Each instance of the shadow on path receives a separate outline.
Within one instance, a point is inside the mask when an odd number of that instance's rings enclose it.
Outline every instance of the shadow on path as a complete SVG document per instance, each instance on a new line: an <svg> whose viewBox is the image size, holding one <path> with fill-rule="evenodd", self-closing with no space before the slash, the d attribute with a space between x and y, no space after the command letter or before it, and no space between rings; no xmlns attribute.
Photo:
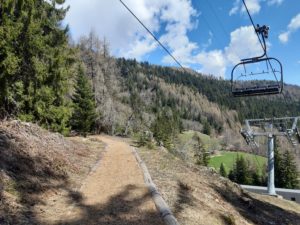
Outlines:
<svg viewBox="0 0 300 225"><path fill-rule="evenodd" d="M78 225L87 224L92 225L96 224L103 225L157 225L163 225L163 221L161 219L159 215L156 211L152 212L141 210L143 204L147 199L152 197L147 193L142 196L138 197L131 197L131 192L135 191L137 187L132 185L128 185L124 190L117 194L111 197L106 204L93 205L89 205L85 204L82 196L78 193L69 196L76 204L76 208L81 210L81 214L79 218L68 221L61 221L56 225ZM101 189L98 193L101 194Z"/></svg>

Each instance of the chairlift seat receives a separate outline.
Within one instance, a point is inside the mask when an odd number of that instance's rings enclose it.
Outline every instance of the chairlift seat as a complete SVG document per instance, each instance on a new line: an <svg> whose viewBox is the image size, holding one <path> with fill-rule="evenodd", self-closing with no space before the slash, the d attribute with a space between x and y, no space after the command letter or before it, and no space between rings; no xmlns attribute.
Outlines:
<svg viewBox="0 0 300 225"><path fill-rule="evenodd" d="M262 55L264 56L253 58L243 60L234 67L231 73L231 89L233 97L254 96L260 96L265 95L280 94L283 89L283 76L282 65L280 61L275 58L269 57L263 57L266 55ZM256 63L262 63L266 62L267 69L270 68L270 74L276 79L268 81L268 79L263 80L257 79L255 84L249 83L247 79L243 81L238 79L240 77L244 78L248 76L256 75L259 77L265 75L265 70L260 73L255 73L252 71L246 72L245 66L250 64L253 65ZM243 74L241 75L238 73L234 73L239 70L239 68L243 67ZM277 65L275 69L272 64ZM277 78L276 73L281 77Z"/></svg>
<svg viewBox="0 0 300 225"><path fill-rule="evenodd" d="M236 88L233 90L232 91L233 96L236 97L251 96L262 95L266 95L277 94L281 92L281 88L280 85L266 85L264 86L258 86L243 88Z"/></svg>

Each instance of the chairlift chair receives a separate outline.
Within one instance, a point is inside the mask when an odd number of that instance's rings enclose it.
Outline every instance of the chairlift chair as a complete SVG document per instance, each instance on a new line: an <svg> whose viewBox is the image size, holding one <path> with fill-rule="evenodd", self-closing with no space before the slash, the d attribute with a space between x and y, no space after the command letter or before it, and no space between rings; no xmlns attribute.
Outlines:
<svg viewBox="0 0 300 225"><path fill-rule="evenodd" d="M267 51L265 39L268 38L268 34L269 28L266 26L259 26L258 24L255 30L258 36L261 36L262 41L261 43L264 51L262 55L255 57L243 59L234 67L231 73L231 89L233 97L254 96L277 94L281 93L283 89L283 71L281 62L277 59L272 57L267 57ZM254 80L249 80L249 77L254 78ZM263 66L263 69L260 67ZM250 67L250 70L247 68Z"/></svg>

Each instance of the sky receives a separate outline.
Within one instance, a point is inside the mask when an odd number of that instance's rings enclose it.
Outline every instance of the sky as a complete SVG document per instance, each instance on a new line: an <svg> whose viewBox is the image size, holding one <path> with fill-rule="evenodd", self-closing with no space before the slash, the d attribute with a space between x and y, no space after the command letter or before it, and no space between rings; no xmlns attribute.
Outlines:
<svg viewBox="0 0 300 225"><path fill-rule="evenodd" d="M190 68L202 73L215 75L226 79L230 79L232 67L244 58L257 56L261 54L262 50L250 21L241 0L123 0L123 1L184 67ZM178 66L137 21L118 0L66 0L66 5L71 6L64 22L70 26L70 35L76 43L82 35L88 35L92 29L101 39L105 38L109 42L111 53L116 57L135 58L139 61L147 61L151 63L166 66ZM269 56L279 59L283 66L285 83L300 85L300 2L296 0L245 0L256 24L270 26L269 37L267 43Z"/></svg>

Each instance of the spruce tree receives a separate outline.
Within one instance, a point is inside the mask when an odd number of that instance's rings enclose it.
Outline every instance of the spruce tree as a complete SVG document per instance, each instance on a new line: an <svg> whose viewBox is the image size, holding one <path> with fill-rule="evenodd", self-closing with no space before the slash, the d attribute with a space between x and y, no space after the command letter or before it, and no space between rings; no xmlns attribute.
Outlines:
<svg viewBox="0 0 300 225"><path fill-rule="evenodd" d="M237 157L233 168L228 175L229 179L237 183L242 184L252 184L252 181L251 172L249 168L249 164L247 164L247 161L243 158L245 157L241 156L238 155Z"/></svg>
<svg viewBox="0 0 300 225"><path fill-rule="evenodd" d="M274 147L274 161L275 179L275 186L278 187L284 187L284 183L283 179L284 175L283 171L284 171L282 156L280 153L281 150L280 150L278 141L276 139Z"/></svg>
<svg viewBox="0 0 300 225"><path fill-rule="evenodd" d="M75 89L75 93L73 96L74 111L71 120L71 124L72 128L81 134L85 136L87 135L87 133L91 131L96 119L96 109L94 100L94 96L92 92L91 86L88 79L84 73L83 67L79 65L78 68L76 83Z"/></svg>
<svg viewBox="0 0 300 225"><path fill-rule="evenodd" d="M68 27L62 26L62 22L68 9L62 7L64 0L41 1L23 0L8 0L6 1L1 1L0 8L0 68L1 72L0 81L0 107L2 116L5 114L18 116L21 120L39 122L39 124L52 130L58 131L63 133L69 131L67 126L71 113L67 96L70 78L71 78L71 69L73 61L73 54L68 44Z"/></svg>
<svg viewBox="0 0 300 225"><path fill-rule="evenodd" d="M227 177L227 175L224 164L222 163L221 163L219 171L220 175L224 177Z"/></svg>
<svg viewBox="0 0 300 225"><path fill-rule="evenodd" d="M207 150L200 137L197 133L195 133L193 138L195 139L196 143L194 147L195 149L196 164L199 165L208 166L210 157L209 156L209 152L208 154Z"/></svg>
<svg viewBox="0 0 300 225"><path fill-rule="evenodd" d="M274 161L275 171L275 183L276 187L283 188L288 188L292 189L294 188L298 188L299 183L298 179L299 175L295 161L293 155L287 150L282 153L282 149L280 149L280 146L277 140L275 143L274 153L274 157L275 163Z"/></svg>
<svg viewBox="0 0 300 225"><path fill-rule="evenodd" d="M211 127L208 121L205 121L204 125L203 126L203 131L201 131L205 134L210 136L211 134Z"/></svg>
<svg viewBox="0 0 300 225"><path fill-rule="evenodd" d="M173 142L175 138L180 132L182 128L181 120L178 113L174 109L167 107L162 109L162 110L157 112L157 115L155 120L151 125L151 130L153 133L153 135L156 140L159 144L163 144L163 146L170 150L171 150L173 146Z"/></svg>
<svg viewBox="0 0 300 225"><path fill-rule="evenodd" d="M236 162L236 172L237 182L241 184L247 184L248 175L247 170L247 166L246 161L243 156L238 156Z"/></svg>
<svg viewBox="0 0 300 225"><path fill-rule="evenodd" d="M299 187L299 183L298 179L299 175L298 173L296 164L293 156L289 151L285 151L282 156L282 161L283 167L282 165L283 170L283 174L284 176L282 178L283 188L294 189Z"/></svg>

